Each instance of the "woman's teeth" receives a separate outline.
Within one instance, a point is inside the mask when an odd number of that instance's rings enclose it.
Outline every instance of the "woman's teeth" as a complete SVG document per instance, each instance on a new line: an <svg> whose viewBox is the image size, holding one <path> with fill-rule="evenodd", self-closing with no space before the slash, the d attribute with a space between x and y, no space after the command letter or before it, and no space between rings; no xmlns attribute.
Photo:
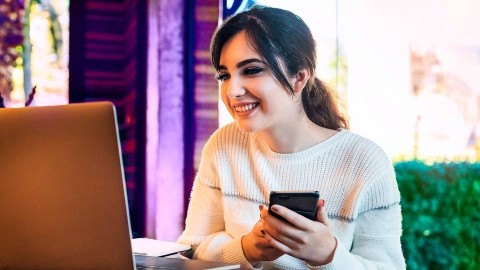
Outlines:
<svg viewBox="0 0 480 270"><path fill-rule="evenodd" d="M252 109L256 107L256 104L249 104L247 105L246 105L234 107L235 111L240 112L244 112Z"/></svg>

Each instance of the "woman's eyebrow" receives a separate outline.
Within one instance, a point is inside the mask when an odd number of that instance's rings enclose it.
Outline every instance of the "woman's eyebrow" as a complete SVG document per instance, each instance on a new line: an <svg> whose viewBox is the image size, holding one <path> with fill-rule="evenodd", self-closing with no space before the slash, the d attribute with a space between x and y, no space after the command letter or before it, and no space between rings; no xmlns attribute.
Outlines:
<svg viewBox="0 0 480 270"><path fill-rule="evenodd" d="M250 63L258 62L259 63L266 64L265 62L259 59L255 58L249 58L251 59L247 59L242 61L236 64L237 68L239 68L246 65Z"/></svg>
<svg viewBox="0 0 480 270"><path fill-rule="evenodd" d="M256 58L250 58L245 60L244 60L236 64L236 67L239 68L240 68L250 63L259 63L266 64L266 62ZM228 70L226 66L223 65L219 65L218 70Z"/></svg>

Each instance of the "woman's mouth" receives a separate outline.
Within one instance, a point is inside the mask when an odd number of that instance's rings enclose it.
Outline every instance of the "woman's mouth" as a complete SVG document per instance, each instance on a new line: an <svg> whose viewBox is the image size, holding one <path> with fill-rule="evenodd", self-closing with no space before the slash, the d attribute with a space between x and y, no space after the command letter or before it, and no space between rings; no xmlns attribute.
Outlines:
<svg viewBox="0 0 480 270"><path fill-rule="evenodd" d="M248 104L240 106L234 106L235 113L236 112L246 112L251 110L255 108L256 106L257 108L258 103L250 103L252 104Z"/></svg>

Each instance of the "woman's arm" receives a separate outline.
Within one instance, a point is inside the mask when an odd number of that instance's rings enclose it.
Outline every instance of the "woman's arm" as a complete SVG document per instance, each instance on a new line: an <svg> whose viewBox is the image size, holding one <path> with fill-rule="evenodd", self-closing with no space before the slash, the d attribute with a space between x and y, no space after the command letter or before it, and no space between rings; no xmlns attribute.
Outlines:
<svg viewBox="0 0 480 270"><path fill-rule="evenodd" d="M220 261L236 263L240 263L248 267L252 267L244 255L241 244L241 237L235 238L225 232L224 214L222 201L223 197L221 191L216 188L209 187L201 182L196 180L193 187L187 214L185 230L179 238L178 242L190 245L194 248L193 258L214 261Z"/></svg>
<svg viewBox="0 0 480 270"><path fill-rule="evenodd" d="M356 223L354 236L351 251L346 250L343 246L339 249L338 248L332 263L333 268L324 268L327 269L336 269L336 267L341 265L351 269L406 269L405 261L401 247L401 210L400 205L396 204L385 209L378 209L372 210L359 214Z"/></svg>

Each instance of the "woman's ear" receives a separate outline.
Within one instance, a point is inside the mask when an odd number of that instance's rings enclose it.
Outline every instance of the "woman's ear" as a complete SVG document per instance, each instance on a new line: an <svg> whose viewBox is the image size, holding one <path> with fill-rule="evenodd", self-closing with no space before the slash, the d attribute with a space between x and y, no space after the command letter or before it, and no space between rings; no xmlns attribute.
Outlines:
<svg viewBox="0 0 480 270"><path fill-rule="evenodd" d="M310 78L310 76L309 72L305 69L300 69L293 79L293 89L295 93L296 94L301 93L301 92L304 88Z"/></svg>

